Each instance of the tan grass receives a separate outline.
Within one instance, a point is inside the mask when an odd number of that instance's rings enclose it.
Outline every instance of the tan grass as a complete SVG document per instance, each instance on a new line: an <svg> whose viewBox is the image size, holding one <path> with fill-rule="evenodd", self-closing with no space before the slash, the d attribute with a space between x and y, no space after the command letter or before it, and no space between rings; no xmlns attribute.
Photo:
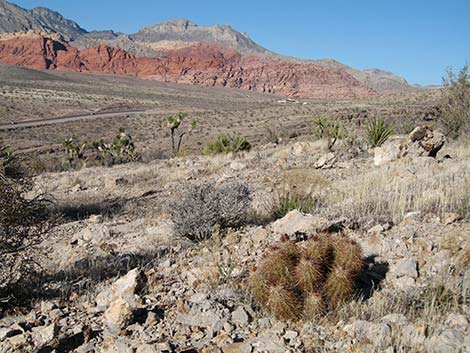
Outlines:
<svg viewBox="0 0 470 353"><path fill-rule="evenodd" d="M379 169L373 169L369 172L338 181L332 184L329 192L323 192L323 202L324 208L317 210L332 216L345 216L355 220L375 219L382 218L395 222L400 222L408 212L420 211L424 213L432 212L441 215L446 212L454 212L466 217L470 217L470 164L468 160L439 163L433 160L423 160L397 162Z"/></svg>

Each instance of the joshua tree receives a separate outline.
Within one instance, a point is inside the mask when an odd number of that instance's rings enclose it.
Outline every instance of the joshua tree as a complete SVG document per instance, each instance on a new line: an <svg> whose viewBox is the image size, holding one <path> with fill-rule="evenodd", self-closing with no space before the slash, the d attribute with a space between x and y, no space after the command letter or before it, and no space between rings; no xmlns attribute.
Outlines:
<svg viewBox="0 0 470 353"><path fill-rule="evenodd" d="M183 137L188 133L193 130L197 127L196 121L192 120L187 128L180 129L181 126L184 120L189 114L181 112L176 115L170 116L167 119L167 124L170 129L171 133L171 138L172 150L175 155L180 152ZM178 141L176 145L175 136L176 134L178 137Z"/></svg>
<svg viewBox="0 0 470 353"><path fill-rule="evenodd" d="M86 148L86 143L79 142L74 136L68 139L63 142L63 146L65 150L65 156L64 163L67 168L73 168L77 167L80 161L84 161L85 157L84 153Z"/></svg>

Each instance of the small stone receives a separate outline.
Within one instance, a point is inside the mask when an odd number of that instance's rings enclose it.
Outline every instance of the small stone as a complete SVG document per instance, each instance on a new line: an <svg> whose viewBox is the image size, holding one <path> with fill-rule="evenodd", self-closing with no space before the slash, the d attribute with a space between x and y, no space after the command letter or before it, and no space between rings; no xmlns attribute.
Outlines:
<svg viewBox="0 0 470 353"><path fill-rule="evenodd" d="M239 171L243 170L247 168L246 164L243 163L239 161L233 161L230 165L230 169L232 169L234 171Z"/></svg>
<svg viewBox="0 0 470 353"><path fill-rule="evenodd" d="M397 277L401 277L405 276L413 278L418 278L418 263L416 259L414 258L407 258L400 260L395 266L393 272Z"/></svg>
<svg viewBox="0 0 470 353"><path fill-rule="evenodd" d="M155 325L159 321L156 313L149 311L147 315L147 317L145 323L147 326L151 326Z"/></svg>
<svg viewBox="0 0 470 353"><path fill-rule="evenodd" d="M310 234L314 233L316 229L320 228L325 225L329 221L323 218L314 216L310 214L304 214L297 210L293 210L286 215L282 218L276 221L272 224L271 229L274 233L285 234L289 236L294 235L297 233L301 233Z"/></svg>
<svg viewBox="0 0 470 353"><path fill-rule="evenodd" d="M246 325L249 323L249 317L244 308L240 306L234 312L233 311L231 316L232 322L241 326Z"/></svg>
<svg viewBox="0 0 470 353"><path fill-rule="evenodd" d="M462 218L459 214L453 213L445 213L442 218L442 222L444 225L448 225L456 222L462 219Z"/></svg>
<svg viewBox="0 0 470 353"><path fill-rule="evenodd" d="M371 228L367 231L367 233L372 234L379 234L385 231L384 227L381 225L379 224Z"/></svg>
<svg viewBox="0 0 470 353"><path fill-rule="evenodd" d="M119 298L111 303L111 304L104 314L103 316L103 320L107 327L113 331L118 332L131 324L133 317L133 306L129 301L122 298Z"/></svg>
<svg viewBox="0 0 470 353"><path fill-rule="evenodd" d="M268 238L268 232L265 228L259 227L253 232L251 238L252 236L253 243L256 245L258 245Z"/></svg>
<svg viewBox="0 0 470 353"><path fill-rule="evenodd" d="M214 343L219 347L223 347L233 343L233 339L232 338L229 334L225 333L222 333L214 338Z"/></svg>
<svg viewBox="0 0 470 353"><path fill-rule="evenodd" d="M447 329L438 336L434 336L427 340L425 344L426 351L430 353L459 353L463 351L464 347L464 340L465 338L464 331L457 329Z"/></svg>
<svg viewBox="0 0 470 353"><path fill-rule="evenodd" d="M189 302L197 304L200 304L206 301L208 297L208 295L204 293L195 293L194 295L189 298Z"/></svg>
<svg viewBox="0 0 470 353"><path fill-rule="evenodd" d="M394 324L402 326L408 322L407 317L402 314L394 313L384 316L381 320L382 322L387 323Z"/></svg>
<svg viewBox="0 0 470 353"><path fill-rule="evenodd" d="M23 332L23 330L16 325L13 326L8 328L0 328L0 342L7 338L22 334Z"/></svg>
<svg viewBox="0 0 470 353"><path fill-rule="evenodd" d="M40 350L50 343L57 336L59 329L59 327L55 324L51 324L51 325L43 327L36 327L32 329L32 338L36 349Z"/></svg>
<svg viewBox="0 0 470 353"><path fill-rule="evenodd" d="M298 332L291 330L287 330L284 336L285 339L289 340L294 339L298 336Z"/></svg>
<svg viewBox="0 0 470 353"><path fill-rule="evenodd" d="M232 343L227 345L222 348L223 353L251 353L252 351L252 347L249 343L243 342L239 342L235 343Z"/></svg>
<svg viewBox="0 0 470 353"><path fill-rule="evenodd" d="M458 314L449 314L446 320L446 326L450 328L465 328L469 326L469 323L467 319L464 315Z"/></svg>
<svg viewBox="0 0 470 353"><path fill-rule="evenodd" d="M117 280L111 287L107 288L98 294L95 301L98 307L102 307L106 308L109 304L117 299L126 297L129 298L141 292L145 286L147 282L147 278L144 272L135 269L130 271L124 276Z"/></svg>
<svg viewBox="0 0 470 353"><path fill-rule="evenodd" d="M331 152L328 153L320 157L316 163L314 165L315 168L320 169L332 168L333 166L336 161L336 156Z"/></svg>
<svg viewBox="0 0 470 353"><path fill-rule="evenodd" d="M223 329L226 333L230 333L232 332L234 328L229 322L225 322L223 325Z"/></svg>
<svg viewBox="0 0 470 353"><path fill-rule="evenodd" d="M391 342L391 328L388 324L384 323L375 323L362 320L357 320L351 324L344 327L344 331L348 333L350 336L359 340L367 340L372 343L376 347L388 347Z"/></svg>

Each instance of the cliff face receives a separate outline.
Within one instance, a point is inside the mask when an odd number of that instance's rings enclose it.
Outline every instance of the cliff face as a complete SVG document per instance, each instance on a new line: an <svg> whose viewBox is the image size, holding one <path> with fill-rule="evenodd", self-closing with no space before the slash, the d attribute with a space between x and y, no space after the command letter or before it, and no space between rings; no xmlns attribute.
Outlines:
<svg viewBox="0 0 470 353"><path fill-rule="evenodd" d="M67 42L44 36L20 35L16 37L10 36L0 40L0 62L8 64L25 66L39 69L131 75L143 78L171 82L210 86L230 87L294 97L323 98L352 98L372 95L376 93L363 85L352 76L340 69L329 68L313 63L303 64L282 62L251 56L243 57L234 49L211 43L198 43L178 49L170 49L162 52L165 58L136 57L121 49L102 45L81 50L71 46Z"/></svg>

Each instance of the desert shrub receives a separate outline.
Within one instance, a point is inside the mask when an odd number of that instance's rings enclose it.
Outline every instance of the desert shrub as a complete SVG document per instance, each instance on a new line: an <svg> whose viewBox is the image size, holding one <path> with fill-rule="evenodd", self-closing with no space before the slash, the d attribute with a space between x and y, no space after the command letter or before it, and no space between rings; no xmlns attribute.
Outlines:
<svg viewBox="0 0 470 353"><path fill-rule="evenodd" d="M343 125L338 122L330 120L326 118L322 117L318 117L313 120L313 132L314 138L319 139L326 139L328 144L328 150L331 150L337 141L346 137L347 133Z"/></svg>
<svg viewBox="0 0 470 353"><path fill-rule="evenodd" d="M22 164L18 159L16 155L11 147L6 145L0 137L0 175L11 178L15 179L19 179L26 175L26 172Z"/></svg>
<svg viewBox="0 0 470 353"><path fill-rule="evenodd" d="M385 143L394 132L394 126L387 124L383 118L378 118L370 122L367 128L367 138L368 142L371 147L379 147Z"/></svg>
<svg viewBox="0 0 470 353"><path fill-rule="evenodd" d="M65 170L81 168L85 165L85 151L87 144L83 142L77 140L77 139L74 135L68 139L64 140L62 144L64 148L65 155L63 161L63 167Z"/></svg>
<svg viewBox="0 0 470 353"><path fill-rule="evenodd" d="M470 69L469 65L465 65L456 75L451 68L447 72L447 77L445 77L443 81L445 87L444 94L440 103L441 121L446 135L452 138L458 138L463 132L467 132L470 128Z"/></svg>
<svg viewBox="0 0 470 353"><path fill-rule="evenodd" d="M246 151L250 151L252 147L250 143L243 137L239 135L227 135L223 134L218 136L214 141L207 143L204 147L204 154L209 155L224 153L236 153Z"/></svg>
<svg viewBox="0 0 470 353"><path fill-rule="evenodd" d="M246 220L252 199L252 191L246 184L238 182L224 184L217 186L213 183L205 183L198 185L192 187L183 198L173 203L170 208L170 212L174 225L176 233L181 236L184 236L194 241L201 241L210 237L215 227L220 226L221 228L232 227L236 227L242 225Z"/></svg>
<svg viewBox="0 0 470 353"><path fill-rule="evenodd" d="M251 275L249 281L249 288L256 302L279 319L286 320L302 319L308 321L353 299L357 278L363 267L364 260L360 246L355 242L342 235L333 236L325 233L317 235L316 237L301 244L295 244L291 242L282 243L280 246L269 251L256 270Z"/></svg>
<svg viewBox="0 0 470 353"><path fill-rule="evenodd" d="M276 196L272 206L271 212L273 220L278 219L284 217L288 213L293 210L298 210L302 212L308 212L315 207L315 200L309 195L298 192L293 190L291 191L285 191Z"/></svg>
<svg viewBox="0 0 470 353"><path fill-rule="evenodd" d="M140 155L136 150L135 145L132 138L129 134L125 132L125 129L121 127L118 134L116 135L110 143L107 143L102 140L96 141L92 144L93 149L99 152L101 162L105 165L109 166L137 161L140 159Z"/></svg>
<svg viewBox="0 0 470 353"><path fill-rule="evenodd" d="M39 199L29 200L25 199L23 195L30 187L29 183L23 180L14 180L0 174L0 294L1 302L8 302L15 293L11 292L12 287L30 273L34 267L34 262L30 255L30 250L37 242L47 229L48 223L46 219L46 204L44 200Z"/></svg>
<svg viewBox="0 0 470 353"><path fill-rule="evenodd" d="M282 127L278 126L265 125L265 136L266 140L268 143L272 143L277 145L282 143L284 140L286 136L285 132Z"/></svg>

